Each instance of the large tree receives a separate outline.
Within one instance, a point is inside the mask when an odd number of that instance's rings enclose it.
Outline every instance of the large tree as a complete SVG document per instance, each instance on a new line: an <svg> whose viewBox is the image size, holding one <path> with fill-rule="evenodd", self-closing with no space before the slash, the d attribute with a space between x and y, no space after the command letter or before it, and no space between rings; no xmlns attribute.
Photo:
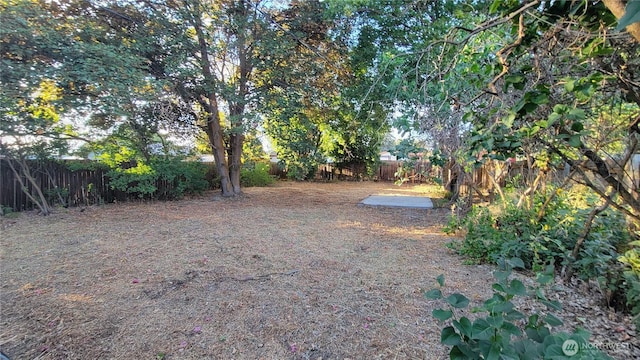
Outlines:
<svg viewBox="0 0 640 360"><path fill-rule="evenodd" d="M392 115L391 124L403 132L418 132L426 135L432 148L444 151L448 157L460 149L465 128L459 104L472 94L471 89L481 83L487 76L465 76L465 81L458 81L464 74L467 66L458 66L460 58L480 58L480 54L490 52L478 44L474 44L459 52L446 45L452 40L446 37L450 29L468 26L478 19L486 18L480 10L486 6L484 1L472 2L451 0L435 2L429 1L336 1L332 2L334 8L346 14L344 22L345 33L351 33L353 45L352 62L355 74L362 79L358 87L353 87L353 93L360 97L360 101L368 101L382 106ZM475 65L484 70L486 64L480 61ZM492 44L492 40L488 35L485 40Z"/></svg>
<svg viewBox="0 0 640 360"><path fill-rule="evenodd" d="M436 147L456 145L474 161L480 158L504 159L515 156L525 156L544 178L550 165L566 163L576 171L574 179L584 183L621 211L637 218L640 210L636 174L629 167L633 154L638 152L638 44L634 39L638 8L630 1L623 17L626 1L532 1L498 0L485 3L453 0L439 3L402 1L384 2L351 1L348 6L359 19L360 44L375 43L371 50L377 54L367 68L377 79L367 95L386 90L386 101L395 100L407 115L398 117L430 134ZM530 183L532 192L545 181L539 179ZM616 32L616 16L622 23L620 28L629 32Z"/></svg>
<svg viewBox="0 0 640 360"><path fill-rule="evenodd" d="M272 48L280 50L263 63L266 106L266 131L274 140L279 158L283 161L291 176L305 179L317 169L318 162L331 158L340 166L348 166L360 173L371 169L378 162L380 145L389 128L387 118L390 108L384 105L380 95L362 97L368 91L373 80L366 67L373 59L371 45L353 41L356 33L354 20L345 14L344 4L337 5L314 1L293 1L290 8L280 14L276 19L281 31L280 38L274 39ZM287 55L293 52L298 55L293 58Z"/></svg>
<svg viewBox="0 0 640 360"><path fill-rule="evenodd" d="M265 130L273 140L279 158L286 168L289 176L299 179L305 179L313 176L320 162L326 160L327 156L335 156L336 145L343 147L351 145L344 138L352 138L362 127L354 126L357 122L347 109L352 108L345 91L355 83L348 59L349 49L345 41L336 35L337 28L334 14L329 13L326 4L318 1L294 1L289 8L277 15L274 19L280 30L277 38L273 38L271 48L277 50L263 58L261 83L265 93ZM368 111L363 111L360 120L366 120Z"/></svg>
<svg viewBox="0 0 640 360"><path fill-rule="evenodd" d="M22 142L28 138L30 142L72 138L74 134L73 122L60 122L62 115L66 115L67 119L89 115L102 118L116 118L127 114L130 104L141 101L149 101L155 92L154 86L146 75L146 60L135 52L131 41L121 37L103 21L104 9L83 1L56 2L38 1L3 0L0 4L2 19L0 27L1 51L0 82L2 90L0 98L0 130L5 137L10 136Z"/></svg>
<svg viewBox="0 0 640 360"><path fill-rule="evenodd" d="M636 170L630 167L632 158L638 151L638 122L640 118L640 89L637 69L640 65L640 44L628 32L615 33L616 19L602 2L565 2L541 3L534 1L522 4L508 1L496 1L491 9L495 11L494 18L471 29L462 41L494 28L496 23L508 24L510 35L495 54L499 65L492 80L479 98L492 105L485 112L475 114L475 133L471 140L477 154L500 158L520 154L534 160L540 178L532 184L532 191L542 184L550 165L563 163L575 170L574 179L588 186L608 203L631 217L640 220L640 194L638 190Z"/></svg>
<svg viewBox="0 0 640 360"><path fill-rule="evenodd" d="M145 31L148 41L156 46L148 55L154 76L170 83L168 91L174 94L175 109L187 110L193 121L199 124L208 136L221 180L223 195L234 195L240 192L240 173L242 144L246 133L259 125L262 115L268 119L265 127L276 139L277 145L287 143L288 139L309 140L308 144L316 145L314 127L326 121L326 110L333 102L340 75L340 57L327 38L328 24L322 17L324 5L318 1L293 1L285 6L267 1L244 0L208 2L197 0L185 0L177 2L145 7L137 12L145 18ZM296 152L316 157L317 152L313 148Z"/></svg>
<svg viewBox="0 0 640 360"><path fill-rule="evenodd" d="M114 4L110 7L120 20L131 23L126 29L133 28L144 55L149 60L151 76L165 83L164 93L160 98L177 120L191 122L201 127L207 135L214 157L221 183L221 190L224 197L240 194L240 174L242 150L245 131L252 121L251 112L256 109L257 92L252 81L257 53L268 50L261 47L261 42L271 29L261 1L239 0L217 1L184 0L180 1Z"/></svg>
<svg viewBox="0 0 640 360"><path fill-rule="evenodd" d="M132 105L151 100L151 94L155 93L155 85L146 75L146 60L133 51L133 44L104 22L105 9L85 1L70 1L64 2L4 0L0 4L0 124L0 155L8 159L7 163L27 194L40 208L43 214L48 213L46 200L32 174L32 170L26 159L42 158L63 155L69 151L69 142L74 140L89 141L92 137L89 131L82 133L81 118L121 119L131 113Z"/></svg>

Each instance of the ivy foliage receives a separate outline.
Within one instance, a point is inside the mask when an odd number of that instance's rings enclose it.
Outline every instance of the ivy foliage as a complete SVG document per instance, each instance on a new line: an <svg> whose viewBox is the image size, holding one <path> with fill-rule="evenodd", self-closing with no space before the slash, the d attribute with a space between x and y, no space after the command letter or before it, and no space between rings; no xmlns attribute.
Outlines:
<svg viewBox="0 0 640 360"><path fill-rule="evenodd" d="M518 257L507 260L500 260L498 269L493 273L496 281L492 286L493 297L485 300L478 306L473 308L473 312L480 315L473 318L461 315L470 305L470 301L464 294L454 293L444 296L445 277L441 274L437 279L438 286L424 293L427 298L441 302L445 307L433 309L432 315L438 321L445 324L441 331L441 343L450 347L450 359L563 359L569 356L573 359L609 359L611 358L597 349L591 349L586 346L589 342L589 333L583 329L577 329L571 333L562 332L554 329L563 324L562 320L553 313L561 309L560 303L547 296L546 289L553 279L554 269L551 265L538 275L536 285L528 287L520 280L512 276L513 268L524 268L524 264ZM515 297L530 297L540 304L544 310L521 311L514 303ZM578 348L567 348L567 344L578 344Z"/></svg>
<svg viewBox="0 0 640 360"><path fill-rule="evenodd" d="M609 306L639 314L636 304L638 280L637 263L637 241L632 243L633 236L629 231L625 217L614 209L609 208L598 214L591 223L590 230L583 239L585 224L593 208L597 207L598 197L588 193L584 188L568 191L552 188L549 192L554 193L555 201L547 202L543 194L536 195L534 205L531 209L507 205L504 211L492 212L486 207L474 206L464 219L452 219L448 231L460 226L464 231L464 239L451 242L447 246L465 258L468 263L487 263L498 264L504 257L518 257L524 268L539 272L543 270L552 263L560 274L570 272L579 279L586 282L595 280L602 291L602 296ZM546 204L542 217L540 209Z"/></svg>

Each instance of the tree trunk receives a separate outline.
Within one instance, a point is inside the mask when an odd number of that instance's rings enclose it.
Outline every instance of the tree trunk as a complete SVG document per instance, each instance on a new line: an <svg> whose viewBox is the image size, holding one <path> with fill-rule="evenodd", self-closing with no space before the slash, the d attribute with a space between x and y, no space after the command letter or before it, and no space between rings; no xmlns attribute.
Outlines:
<svg viewBox="0 0 640 360"><path fill-rule="evenodd" d="M234 192L231 185L229 168L228 168L226 156L225 146L222 129L218 113L210 113L206 128L206 132L208 136L214 157L217 173L220 178L221 190L223 196L233 196ZM215 95L211 95L213 96L215 102Z"/></svg>
<svg viewBox="0 0 640 360"><path fill-rule="evenodd" d="M244 137L243 133L232 133L230 136L230 146L228 154L229 170L229 174L231 186L233 193L237 195L241 193L240 179L242 150Z"/></svg>
<svg viewBox="0 0 640 360"><path fill-rule="evenodd" d="M234 196L234 191L230 179L229 170L226 158L226 148L223 135L223 131L220 116L217 95L215 91L217 81L212 72L212 63L209 55L208 48L200 17L200 14L194 14L192 23L198 39L201 66L205 82L209 85L207 96L207 109L208 113L207 123L205 128L213 151L216 167L221 184L221 191L223 196Z"/></svg>
<svg viewBox="0 0 640 360"><path fill-rule="evenodd" d="M596 152L583 145L580 149L583 155L584 155L595 164L596 169L595 173L597 174L617 192L626 204L630 206L635 214L640 214L640 202L631 193L628 186L617 179L614 175L610 173L609 168L605 161L600 158Z"/></svg>
<svg viewBox="0 0 640 360"><path fill-rule="evenodd" d="M571 260L568 265L567 270L565 274L565 280L570 281L575 271L574 267L574 263L578 260L579 253L583 243L586 239L591 229L594 220L597 215L605 210L609 206L609 202L605 199L605 203L598 207L593 209L590 213L585 222L584 228L575 245L570 258Z"/></svg>
<svg viewBox="0 0 640 360"><path fill-rule="evenodd" d="M625 14L625 8L627 3L623 0L603 0L604 5L605 5L618 20ZM635 22L626 27L627 32L628 32L634 37L637 42L640 42L640 22Z"/></svg>
<svg viewBox="0 0 640 360"><path fill-rule="evenodd" d="M245 109L245 99L249 91L248 86L249 77L252 70L252 66L248 52L249 44L247 44L247 37L245 33L245 29L241 26L237 31L237 51L239 64L237 70L237 92L234 100L229 102L230 112L231 130L229 140L228 158L231 187L234 195L241 194L240 176L242 164L242 156L244 137L244 126L243 121ZM244 1L238 2L238 10L244 20L248 17L248 10L245 6Z"/></svg>

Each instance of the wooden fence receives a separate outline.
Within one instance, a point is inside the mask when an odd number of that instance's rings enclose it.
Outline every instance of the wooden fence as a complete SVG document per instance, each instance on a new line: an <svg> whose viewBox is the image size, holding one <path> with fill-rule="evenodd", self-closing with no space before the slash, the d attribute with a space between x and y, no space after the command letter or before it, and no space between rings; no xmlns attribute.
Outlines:
<svg viewBox="0 0 640 360"><path fill-rule="evenodd" d="M397 175L399 169L403 163L399 161L386 161L379 164L375 172L371 176L366 174L366 169L361 166L339 166L335 164L326 164L320 165L316 177L317 180L359 180L368 179L378 181L397 181L402 177ZM412 172L405 175L410 183L418 183L431 182L430 178L436 174L431 174L431 163L426 161L416 163Z"/></svg>
<svg viewBox="0 0 640 360"><path fill-rule="evenodd" d="M49 203L64 206L84 206L137 199L135 196L122 191L112 189L109 183L108 168L92 161L45 161L27 160L23 162L14 161L10 164L8 159L0 159L0 205L13 211L20 211L33 209L37 206L26 193L34 194L37 187L41 189L44 196ZM165 180L158 180L155 185L157 189L157 196L162 198L163 194L169 194L176 184ZM211 184L216 177L214 164L208 164L207 179ZM12 171L12 165L16 172Z"/></svg>
<svg viewBox="0 0 640 360"><path fill-rule="evenodd" d="M107 169L98 167L91 169L70 170L64 163L51 161L44 162L28 160L24 162L14 161L10 165L6 159L0 159L0 205L11 208L15 212L35 208L34 202L27 196L26 191L34 195L36 187L33 182L42 190L43 194L48 201L66 206L90 205L100 203L106 203L126 199L126 194L111 189L108 184ZM23 166L27 166L26 170L34 182L29 181L29 177L25 173ZM9 165L13 166L19 174L18 178ZM27 190L23 192L23 186Z"/></svg>
<svg viewBox="0 0 640 360"><path fill-rule="evenodd" d="M132 196L120 191L110 188L108 173L109 169L91 161L79 162L80 166L70 167L68 162L56 161L40 161L30 160L23 164L28 166L29 173L50 203L66 206L83 206L121 201L133 200ZM416 163L414 171L405 175L409 183L420 183L431 182L434 176L443 179L444 185L450 187L450 191L464 193L473 188L480 189L492 189L494 185L490 177L496 175L496 169L490 166L484 166L474 170L472 174L466 174L462 180L456 179L459 174L453 166L447 165L444 169L432 168L428 161ZM17 211L33 209L36 205L23 190L23 185L29 193L34 193L35 186L29 182L23 172L19 180L11 169L7 159L0 159L0 206ZM388 161L380 164L373 176L364 176L364 168L339 167L334 164L320 165L316 175L316 180L356 180L395 181L400 178L396 175L402 162ZM521 176L528 176L528 169L521 163L509 164L507 175L498 179L504 187L504 180ZM208 167L207 180L215 187L216 172L214 163L206 163ZM287 175L278 164L271 163L270 174L283 179ZM159 193L168 192L174 184L161 181L156 184ZM19 162L13 162L15 169L21 171Z"/></svg>

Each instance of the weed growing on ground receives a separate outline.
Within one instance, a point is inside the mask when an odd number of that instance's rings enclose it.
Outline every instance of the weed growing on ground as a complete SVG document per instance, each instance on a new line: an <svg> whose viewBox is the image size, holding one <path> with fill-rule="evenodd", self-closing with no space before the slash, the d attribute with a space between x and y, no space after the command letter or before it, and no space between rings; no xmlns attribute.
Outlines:
<svg viewBox="0 0 640 360"><path fill-rule="evenodd" d="M485 301L478 307L472 309L472 313L480 313L475 319L458 315L461 311L469 307L470 301L464 294L456 293L445 296L443 292L445 281L443 274L437 278L438 287L425 292L425 296L430 299L440 301L446 307L433 309L432 316L444 325L441 331L441 343L450 347L450 359L537 359L546 358L561 359L571 357L571 359L611 359L607 355L596 349L575 348L576 344L588 344L589 333L582 329L576 329L573 333L557 332L552 329L564 323L552 312L562 309L558 302L545 297L545 286L553 282L554 266L550 265L537 276L537 285L527 288L520 280L512 278L512 269L524 267L524 262L516 257L507 261L499 260L499 268L494 274L496 281L492 286L493 296ZM529 313L517 309L512 300L518 296L528 296L533 298L540 304L544 306L544 310L533 310Z"/></svg>

